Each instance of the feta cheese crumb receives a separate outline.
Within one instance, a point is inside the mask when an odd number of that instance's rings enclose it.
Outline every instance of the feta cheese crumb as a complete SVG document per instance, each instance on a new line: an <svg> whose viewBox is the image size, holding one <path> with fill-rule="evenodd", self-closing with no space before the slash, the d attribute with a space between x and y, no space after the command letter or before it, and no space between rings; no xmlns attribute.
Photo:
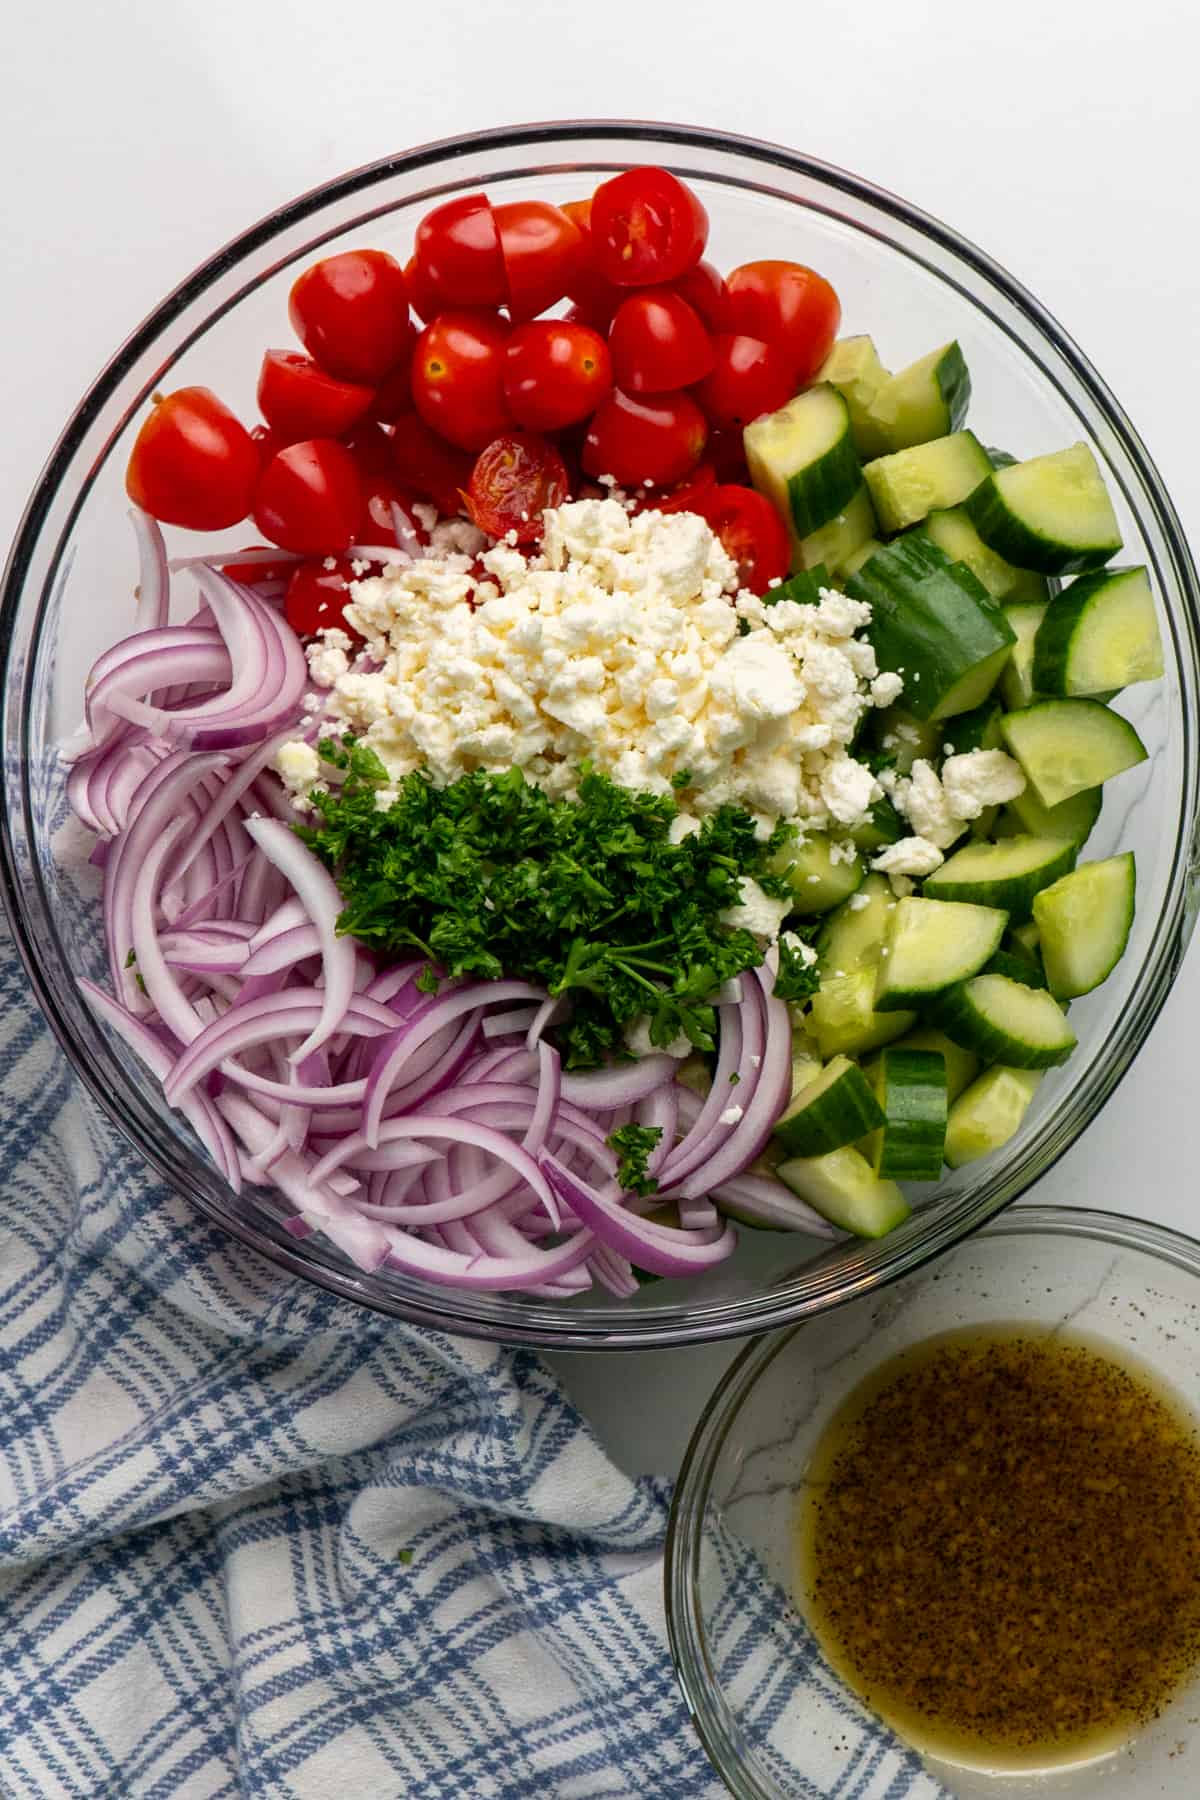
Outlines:
<svg viewBox="0 0 1200 1800"><path fill-rule="evenodd" d="M778 937L783 921L792 909L790 899L778 900L767 895L755 880L744 876L740 883L738 904L726 909L719 915L722 922L732 929L744 929L771 943Z"/></svg>
<svg viewBox="0 0 1200 1800"><path fill-rule="evenodd" d="M726 1109L719 1116L719 1123L729 1126L736 1125L744 1115L744 1109L739 1105L735 1104Z"/></svg>
<svg viewBox="0 0 1200 1800"><path fill-rule="evenodd" d="M903 680L899 674L892 672L885 672L876 676L871 683L871 698L874 705L881 708L888 707L898 700L903 690Z"/></svg>
<svg viewBox="0 0 1200 1800"><path fill-rule="evenodd" d="M275 754L272 765L291 794L305 793L317 781L320 771L320 758L314 747L302 740L293 740L283 744Z"/></svg>
<svg viewBox="0 0 1200 1800"><path fill-rule="evenodd" d="M937 869L944 860L941 849L934 843L919 835L912 835L885 847L872 861L872 869L887 874L922 878Z"/></svg>
<svg viewBox="0 0 1200 1800"><path fill-rule="evenodd" d="M976 750L947 757L941 769L941 780L946 799L953 813L967 821L977 818L987 806L1004 804L1022 794L1026 786L1026 780L1017 762L1001 750Z"/></svg>
<svg viewBox="0 0 1200 1800"><path fill-rule="evenodd" d="M806 942L795 931L786 931L781 934L780 942L799 959L803 966L810 967L817 962L817 953L814 947Z"/></svg>
<svg viewBox="0 0 1200 1800"><path fill-rule="evenodd" d="M851 895L847 902L848 909L853 912L863 911L870 903L870 896L860 891Z"/></svg>
<svg viewBox="0 0 1200 1800"><path fill-rule="evenodd" d="M624 1031L626 1045L634 1055L639 1057L665 1054L677 1059L685 1058L693 1051L690 1041L682 1032L664 1046L654 1044L650 1037L650 1015L641 1015L629 1022Z"/></svg>

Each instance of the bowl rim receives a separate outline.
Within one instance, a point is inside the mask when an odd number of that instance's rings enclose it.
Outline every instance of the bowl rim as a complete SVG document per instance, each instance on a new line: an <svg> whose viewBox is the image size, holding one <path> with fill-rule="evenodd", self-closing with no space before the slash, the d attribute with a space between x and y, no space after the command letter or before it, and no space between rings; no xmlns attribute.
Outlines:
<svg viewBox="0 0 1200 1800"><path fill-rule="evenodd" d="M786 1328L756 1336L736 1356L710 1394L690 1436L671 1495L663 1552L663 1594L668 1642L677 1683L695 1731L714 1768L735 1800L776 1800L731 1752L723 1722L711 1700L717 1684L703 1675L707 1662L705 1639L691 1600L694 1586L691 1578L704 1535L702 1525L716 1461L747 1397L770 1365L805 1329L819 1325L820 1315L809 1315ZM1012 1206L955 1246L966 1254L971 1243L987 1238L1082 1239L1140 1253L1200 1278L1200 1238L1136 1216L1098 1208L1028 1203ZM877 1289L858 1298L873 1298Z"/></svg>
<svg viewBox="0 0 1200 1800"><path fill-rule="evenodd" d="M1068 334L1024 286L964 236L875 183L785 146L704 127L648 121L593 119L531 123L448 137L376 160L307 190L240 233L183 279L121 343L74 409L38 478L14 538L0 586L0 690L7 691L15 616L52 503L76 453L116 388L174 319L250 253L337 201L362 194L398 173L427 168L449 168L466 154L617 141L727 155L796 175L819 186L825 199L843 195L876 209L972 270L1059 354L1135 471L1165 545L1179 594L1193 672L1200 680L1200 586L1177 513L1146 447L1112 393ZM565 1306L544 1317L535 1307L501 1321L472 1295L430 1286L427 1298L364 1284L357 1272L307 1258L244 1215L223 1210L193 1182L186 1195L207 1217L276 1264L344 1298L414 1323L481 1338L548 1349L653 1348L758 1333L814 1314L910 1273L996 1215L1052 1167L1103 1107L1137 1055L1169 991L1200 906L1197 775L1188 772L1169 893L1135 991L1128 996L1116 1047L1090 1073L1091 1085L1077 1102L1087 1115L1049 1144L1010 1192L998 1175L927 1215L919 1240L860 1247L861 1267L846 1271L839 1290L787 1298L773 1279L755 1293L705 1308L702 1299L673 1315L597 1313L589 1319ZM0 893L34 993L72 1068L102 1109L158 1174L179 1187L179 1174L113 1092L102 1063L78 1055L73 1027L41 966L22 902L18 860L6 807L0 807ZM85 486L63 526L49 580L87 490ZM1184 707L1185 740L1200 727ZM29 770L20 769L27 799Z"/></svg>

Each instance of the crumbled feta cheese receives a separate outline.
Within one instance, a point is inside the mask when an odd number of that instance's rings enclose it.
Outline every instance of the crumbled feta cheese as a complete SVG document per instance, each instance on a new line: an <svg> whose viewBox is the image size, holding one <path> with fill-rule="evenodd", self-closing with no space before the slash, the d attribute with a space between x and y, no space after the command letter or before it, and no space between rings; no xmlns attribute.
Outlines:
<svg viewBox="0 0 1200 1800"><path fill-rule="evenodd" d="M779 942L798 958L805 967L812 966L817 960L817 953L815 949L801 938L798 933L791 931L782 932Z"/></svg>
<svg viewBox="0 0 1200 1800"><path fill-rule="evenodd" d="M744 1109L739 1105L735 1104L724 1110L719 1116L719 1123L723 1125L732 1126L737 1124L744 1115Z"/></svg>
<svg viewBox="0 0 1200 1800"><path fill-rule="evenodd" d="M883 848L872 861L871 868L886 874L922 878L937 869L944 860L941 849L923 836L912 835Z"/></svg>
<svg viewBox="0 0 1200 1800"><path fill-rule="evenodd" d="M738 904L723 911L720 915L721 921L733 929L744 929L768 941L774 941L778 936L782 923L792 909L790 900L778 900L767 895L753 878L743 877L740 883Z"/></svg>
<svg viewBox="0 0 1200 1800"><path fill-rule="evenodd" d="M1016 761L1001 750L977 750L947 757L941 768L941 782L948 803L954 814L967 821L977 818L987 806L1005 804L1023 793L1026 785L1025 777Z"/></svg>
<svg viewBox="0 0 1200 1800"><path fill-rule="evenodd" d="M290 793L299 794L307 792L317 780L320 772L320 758L315 748L302 740L293 740L282 745L276 753L272 764Z"/></svg>
<svg viewBox="0 0 1200 1800"><path fill-rule="evenodd" d="M692 1051L690 1040L683 1034L679 1034L665 1046L654 1044L650 1037L650 1015L639 1015L625 1027L624 1036L627 1047L637 1057L666 1054L678 1059L686 1058Z"/></svg>
<svg viewBox="0 0 1200 1800"><path fill-rule="evenodd" d="M941 849L947 848L961 835L964 822L952 809L936 772L931 763L924 759L914 761L909 778L896 783L892 796L897 809L908 818L915 835L927 840Z"/></svg>
<svg viewBox="0 0 1200 1800"><path fill-rule="evenodd" d="M847 902L848 909L853 912L858 912L865 909L870 903L870 895L860 891L851 895Z"/></svg>
<svg viewBox="0 0 1200 1800"><path fill-rule="evenodd" d="M876 676L871 683L871 698L874 705L881 708L894 704L899 698L903 690L903 679L898 673L886 672Z"/></svg>
<svg viewBox="0 0 1200 1800"><path fill-rule="evenodd" d="M316 686L333 689L340 679L347 674L350 666L347 650L337 643L330 640L332 633L315 639L308 645L306 653L311 679ZM345 634L339 632L336 636L345 638ZM346 638L347 646L350 640Z"/></svg>

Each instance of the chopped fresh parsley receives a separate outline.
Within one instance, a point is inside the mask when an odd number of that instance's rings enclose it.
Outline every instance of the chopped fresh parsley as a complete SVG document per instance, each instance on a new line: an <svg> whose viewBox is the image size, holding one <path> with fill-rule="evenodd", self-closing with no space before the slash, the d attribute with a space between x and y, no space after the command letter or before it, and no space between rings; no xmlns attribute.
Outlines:
<svg viewBox="0 0 1200 1800"><path fill-rule="evenodd" d="M618 1157L617 1180L622 1189L644 1196L657 1192L657 1180L646 1173L647 1160L662 1137L662 1127L641 1125L630 1123L615 1129L605 1141Z"/></svg>
<svg viewBox="0 0 1200 1800"><path fill-rule="evenodd" d="M776 841L758 842L750 814L727 806L706 817L698 830L673 845L668 835L677 811L673 798L624 789L584 766L578 776L578 800L553 799L516 771L468 774L441 789L419 771L400 780L390 806L376 806L377 791L390 783L384 766L369 747L323 739L319 753L341 776L311 798L320 822L296 830L335 874L345 903L338 928L383 954L419 953L450 977L525 977L571 999L569 1014L555 1030L568 1067L593 1066L611 1052L624 1053L624 1027L648 1015L650 1042L663 1047L682 1036L701 1051L715 1048L714 994L723 982L763 960L753 934L721 923L720 913L738 902L741 876L753 876L769 892L779 884L766 870Z"/></svg>
<svg viewBox="0 0 1200 1800"><path fill-rule="evenodd" d="M792 933L786 933L779 941L779 962L773 992L779 999L792 1002L805 1000L818 991L820 981L816 960L807 961L802 955L788 940Z"/></svg>

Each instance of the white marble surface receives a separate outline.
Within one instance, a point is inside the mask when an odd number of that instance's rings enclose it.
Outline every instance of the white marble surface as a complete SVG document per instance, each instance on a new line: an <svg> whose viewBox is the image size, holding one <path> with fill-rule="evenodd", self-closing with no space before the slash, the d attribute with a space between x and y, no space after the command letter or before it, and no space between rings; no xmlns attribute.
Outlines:
<svg viewBox="0 0 1200 1800"><path fill-rule="evenodd" d="M302 0L119 0L102 6L17 0L5 18L7 80L0 124L3 209L0 375L6 441L0 461L0 535L6 540L64 417L112 349L163 293L217 245L295 192L396 148L486 125L534 119L618 115L702 123L792 144L874 178L963 230L1027 282L1103 371L1144 436L1193 535L1200 535L1200 336L1200 193L1194 77L1200 36L1191 0L1146 0L1138 7L1103 7L1090 0L1010 0L1001 8L944 0L847 7L839 0L742 0L735 13L679 0L609 0L586 28L551 0L441 0L435 8L360 0L350 9ZM1197 1222L1200 1101L1195 1023L1200 1006L1200 956L1192 955L1140 1061L1085 1138L1039 1187L1037 1198L1115 1206L1188 1228ZM567 1381L623 1463L672 1472L699 1409L734 1348L559 1360Z"/></svg>

